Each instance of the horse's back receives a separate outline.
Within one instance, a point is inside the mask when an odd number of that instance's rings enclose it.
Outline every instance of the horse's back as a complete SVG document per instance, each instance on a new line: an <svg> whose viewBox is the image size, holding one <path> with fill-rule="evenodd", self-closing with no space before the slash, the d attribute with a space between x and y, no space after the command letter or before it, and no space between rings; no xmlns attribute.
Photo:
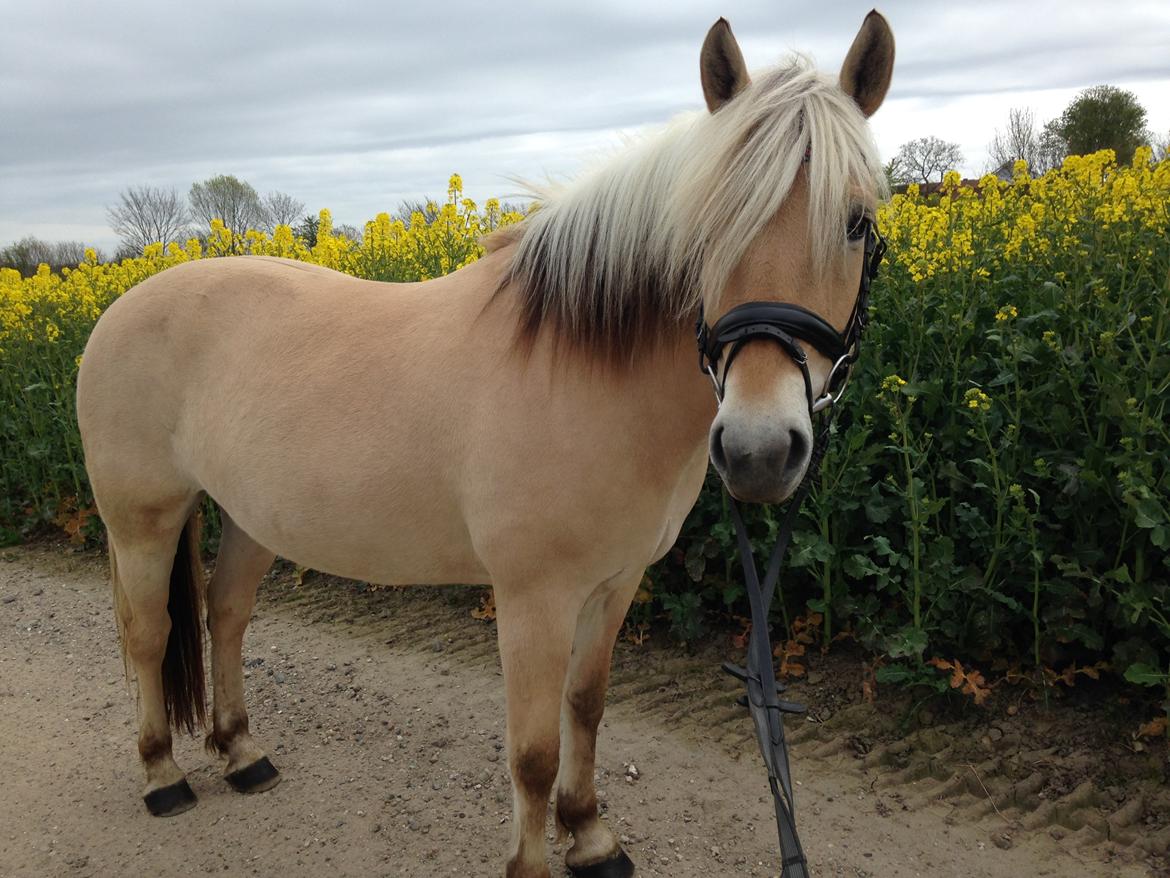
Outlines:
<svg viewBox="0 0 1170 878"><path fill-rule="evenodd" d="M78 412L95 491L108 484L150 483L209 493L255 539L273 550L320 569L373 580L397 577L396 564L371 552L388 530L400 534L396 556L420 579L482 579L483 573L471 559L458 492L470 388L478 371L465 357L452 362L444 352L458 347L481 307L473 290L457 295L428 286L367 282L319 267L280 259L245 257L187 263L152 277L125 294L99 321L84 355L78 383ZM366 509L364 522L338 528L338 510Z"/></svg>

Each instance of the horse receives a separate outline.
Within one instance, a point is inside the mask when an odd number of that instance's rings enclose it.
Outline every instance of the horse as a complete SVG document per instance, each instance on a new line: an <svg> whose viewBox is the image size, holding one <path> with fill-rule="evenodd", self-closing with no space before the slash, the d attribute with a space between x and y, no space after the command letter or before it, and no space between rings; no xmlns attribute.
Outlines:
<svg viewBox="0 0 1170 878"><path fill-rule="evenodd" d="M250 794L272 788L281 777L249 727L240 653L259 583L278 554L308 568L379 584L484 584L493 587L506 699L507 759L513 786L513 821L505 874L510 878L549 878L544 829L553 791L557 826L572 837L565 864L577 876L629 876L635 867L598 814L593 765L614 643L645 569L670 549L712 463L735 498L778 503L793 493L808 466L812 429L804 375L780 346L755 337L738 353L735 369L718 368L719 402L696 364L692 328L700 312L713 318L750 299L800 304L840 328L852 309L864 260L857 227L871 218L885 181L867 121L887 95L895 53L888 22L874 10L866 17L836 77L821 74L801 55L751 78L727 21L713 24L700 50L700 80L707 110L687 114L571 182L539 190L527 219L484 238L484 257L453 274L422 283L380 284L291 260L252 256L192 261L146 279L111 305L89 338L78 374L77 411L89 478L107 534L119 640L138 687L138 751L147 776L143 798L150 814L169 817L197 803L172 753L172 728L193 733L206 727L203 625L211 635L212 711L206 745L225 760L224 776L233 789ZM213 573L204 583L197 509L206 497L222 511L222 537ZM815 386L826 384L832 364L812 350L804 367Z"/></svg>

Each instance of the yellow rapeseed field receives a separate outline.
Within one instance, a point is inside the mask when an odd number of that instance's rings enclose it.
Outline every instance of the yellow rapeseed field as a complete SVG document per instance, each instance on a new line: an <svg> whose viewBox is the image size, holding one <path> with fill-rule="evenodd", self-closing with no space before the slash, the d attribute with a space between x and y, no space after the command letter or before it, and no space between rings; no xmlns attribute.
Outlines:
<svg viewBox="0 0 1170 878"><path fill-rule="evenodd" d="M874 288L872 322L849 402L850 422L839 429L796 542L795 570L779 609L815 612L825 628L847 626L867 647L913 666L889 665L886 673L921 674L925 656L1025 657L1039 668L1055 654L1111 661L1132 680L1170 689L1170 474L1163 460L1170 440L1170 160L1153 163L1149 149L1139 149L1130 164L1118 164L1110 151L1068 158L1061 168L1034 179L1020 163L1009 182L988 174L972 187L949 173L938 193L911 188L880 207L878 223L889 244L889 257ZM96 319L118 296L140 281L179 262L243 253L290 257L372 279L402 281L436 278L480 257L479 236L523 216L464 199L458 175L451 177L447 201L403 222L382 213L366 224L360 243L334 233L329 212L322 210L316 240L310 247L288 228L239 234L215 222L205 237L110 264L89 258L75 268L25 277L0 268L0 544L57 521L79 537L97 535L74 417L74 383L80 355ZM701 607L721 610L742 600L719 558L734 553L716 485L710 485L684 527L679 549L652 571L654 601L641 611L666 612L675 631L687 636L701 628ZM766 509L751 520L763 533L775 521Z"/></svg>

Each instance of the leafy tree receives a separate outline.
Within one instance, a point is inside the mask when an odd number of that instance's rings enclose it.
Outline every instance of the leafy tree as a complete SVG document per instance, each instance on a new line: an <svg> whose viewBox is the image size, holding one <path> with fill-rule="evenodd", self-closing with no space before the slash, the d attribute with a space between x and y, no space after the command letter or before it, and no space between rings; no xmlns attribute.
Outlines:
<svg viewBox="0 0 1170 878"><path fill-rule="evenodd" d="M209 227L213 219L220 219L229 230L241 234L251 229L263 227L265 220L265 210L255 189L248 183L230 175L221 175L193 185L188 193L192 216L204 227Z"/></svg>
<svg viewBox="0 0 1170 878"><path fill-rule="evenodd" d="M304 245L311 248L316 245L319 227L320 223L319 216L312 214L306 214L301 219L299 223L293 228L293 232L296 237L301 240Z"/></svg>
<svg viewBox="0 0 1170 878"><path fill-rule="evenodd" d="M1036 173L1041 174L1061 166L1065 157L1070 154L1068 145L1060 132L1060 118L1047 122L1039 135L1038 145Z"/></svg>
<svg viewBox="0 0 1170 878"><path fill-rule="evenodd" d="M964 160L958 144L944 141L936 137L930 136L916 139L903 144L892 163L892 169L897 175L898 183L928 183L935 177L940 183L945 172L954 168Z"/></svg>
<svg viewBox="0 0 1170 878"><path fill-rule="evenodd" d="M886 183L888 188L892 190L894 186L898 184L901 178L901 169L898 158L894 157L883 166Z"/></svg>
<svg viewBox="0 0 1170 878"><path fill-rule="evenodd" d="M1133 93L1110 85L1100 85L1082 91L1069 105L1055 124L1054 130L1067 146L1068 154L1083 155L1103 149L1113 149L1119 162L1130 162L1136 148L1148 141L1145 129L1146 112Z"/></svg>
<svg viewBox="0 0 1170 878"><path fill-rule="evenodd" d="M121 192L119 203L107 209L108 223L121 240L120 252L130 255L140 255L146 246L160 241L164 246L172 242L182 243L187 236L190 216L185 202L174 188L168 190L147 186L136 187L131 186Z"/></svg>

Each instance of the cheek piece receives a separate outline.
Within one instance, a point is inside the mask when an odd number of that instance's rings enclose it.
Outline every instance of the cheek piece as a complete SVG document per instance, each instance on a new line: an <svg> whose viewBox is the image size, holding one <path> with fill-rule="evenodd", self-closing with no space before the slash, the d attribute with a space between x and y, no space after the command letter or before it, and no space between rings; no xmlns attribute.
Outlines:
<svg viewBox="0 0 1170 878"><path fill-rule="evenodd" d="M711 378L718 402L722 402L728 373L739 351L751 340L768 339L777 342L803 373L810 417L823 411L822 427L816 439L802 482L788 505L762 582L755 562L751 541L735 500L727 497L744 571L752 619L746 667L724 662L723 669L746 685L747 692L737 702L749 710L767 769L774 802L781 854L781 878L809 878L808 865L796 830L791 776L783 723L783 713L805 713L806 707L779 698L785 687L776 679L769 630L769 612L796 517L827 445L834 407L842 395L860 351L861 336L868 322L869 290L887 247L872 220L865 220L865 259L857 299L844 332L840 333L820 315L792 303L752 301L732 309L709 328L701 312L696 327L700 369ZM802 342L810 345L834 364L820 396L815 395ZM723 383L718 378L722 358Z"/></svg>

